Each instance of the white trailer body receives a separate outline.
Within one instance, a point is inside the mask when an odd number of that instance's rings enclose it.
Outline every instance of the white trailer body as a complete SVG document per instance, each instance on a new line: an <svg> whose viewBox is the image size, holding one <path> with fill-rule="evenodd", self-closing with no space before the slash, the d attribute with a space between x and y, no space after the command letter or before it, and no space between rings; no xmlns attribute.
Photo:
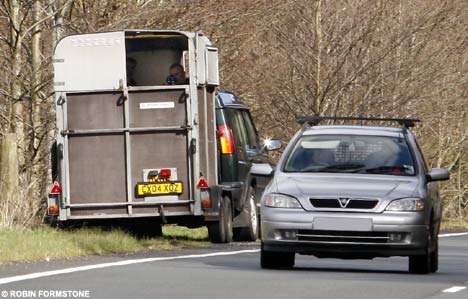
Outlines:
<svg viewBox="0 0 468 299"><path fill-rule="evenodd" d="M203 34L162 30L125 30L121 31L67 36L56 46L54 58L56 110L57 126L54 179L61 188L61 192L49 198L49 208L58 207L57 219L61 221L110 218L159 217L170 220L173 216L184 222L217 220L219 204L215 194L218 185L214 93L219 81L217 50ZM187 82L179 85L168 85L165 81L171 64L180 63L187 73ZM208 198L213 200L212 208L202 208L201 201ZM130 60L136 61L135 69L131 75L127 68ZM210 188L196 188L203 179Z"/></svg>

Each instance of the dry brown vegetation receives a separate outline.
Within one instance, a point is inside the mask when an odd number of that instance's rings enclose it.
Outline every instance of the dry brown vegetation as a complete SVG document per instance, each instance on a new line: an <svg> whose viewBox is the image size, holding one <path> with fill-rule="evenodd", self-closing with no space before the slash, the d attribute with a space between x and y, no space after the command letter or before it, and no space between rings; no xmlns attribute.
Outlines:
<svg viewBox="0 0 468 299"><path fill-rule="evenodd" d="M11 179L10 185L22 186L16 191L0 186L0 224L7 226L16 223L32 223L40 217L46 194L49 149L54 123L51 77L51 55L54 44L62 35L126 28L180 29L190 31L202 29L221 50L222 87L237 92L252 108L257 124L263 136L275 136L287 141L298 128L294 118L304 114L350 116L412 117L422 119L422 124L415 129L430 167L447 167L453 178L442 186L446 218L464 218L468 216L468 159L466 154L468 129L468 7L465 0L346 0L245 0L241 1L213 0L202 1L150 0L95 1L85 0L1 0L0 5L0 65L3 75L0 79L0 139L4 140L8 133L14 133L17 141L19 162L18 180ZM0 171L3 185L5 175L13 171L4 166ZM2 166L8 160L2 155Z"/></svg>

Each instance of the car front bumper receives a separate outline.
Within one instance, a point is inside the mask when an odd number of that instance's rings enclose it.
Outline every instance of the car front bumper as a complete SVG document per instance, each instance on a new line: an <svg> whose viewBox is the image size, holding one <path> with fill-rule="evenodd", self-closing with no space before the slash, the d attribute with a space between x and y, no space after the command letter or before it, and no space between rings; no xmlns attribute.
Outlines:
<svg viewBox="0 0 468 299"><path fill-rule="evenodd" d="M262 218L261 225L263 250L271 251L294 252L305 254L311 254L320 257L363 258L416 255L425 253L428 238L429 226L425 221L424 212L399 212L363 213L311 212L295 209L262 208Z"/></svg>

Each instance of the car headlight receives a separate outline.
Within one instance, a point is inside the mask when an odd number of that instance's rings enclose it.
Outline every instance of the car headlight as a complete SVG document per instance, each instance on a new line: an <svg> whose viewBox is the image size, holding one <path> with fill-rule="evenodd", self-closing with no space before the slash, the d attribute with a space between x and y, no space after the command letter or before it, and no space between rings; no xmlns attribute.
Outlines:
<svg viewBox="0 0 468 299"><path fill-rule="evenodd" d="M424 202L422 199L418 198L403 198L405 199L400 199L392 201L387 207L386 210L389 211L420 211L424 210Z"/></svg>
<svg viewBox="0 0 468 299"><path fill-rule="evenodd" d="M298 200L296 198L289 196L281 194L277 194L271 193L272 194L267 194L264 199L264 205L268 207L281 208L286 208L301 209L302 207Z"/></svg>

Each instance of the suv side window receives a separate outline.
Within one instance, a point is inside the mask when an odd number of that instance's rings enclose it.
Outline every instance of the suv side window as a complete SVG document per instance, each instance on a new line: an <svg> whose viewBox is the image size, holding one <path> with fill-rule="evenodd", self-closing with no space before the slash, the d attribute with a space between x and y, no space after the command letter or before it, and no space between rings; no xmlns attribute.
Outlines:
<svg viewBox="0 0 468 299"><path fill-rule="evenodd" d="M243 111L242 114L243 114L249 139L248 149L259 149L259 140L257 131L252 121L251 114L247 111Z"/></svg>
<svg viewBox="0 0 468 299"><path fill-rule="evenodd" d="M248 136L247 132L241 112L236 110L230 110L229 113L229 118L232 131L236 147L240 147L245 148L248 144Z"/></svg>

